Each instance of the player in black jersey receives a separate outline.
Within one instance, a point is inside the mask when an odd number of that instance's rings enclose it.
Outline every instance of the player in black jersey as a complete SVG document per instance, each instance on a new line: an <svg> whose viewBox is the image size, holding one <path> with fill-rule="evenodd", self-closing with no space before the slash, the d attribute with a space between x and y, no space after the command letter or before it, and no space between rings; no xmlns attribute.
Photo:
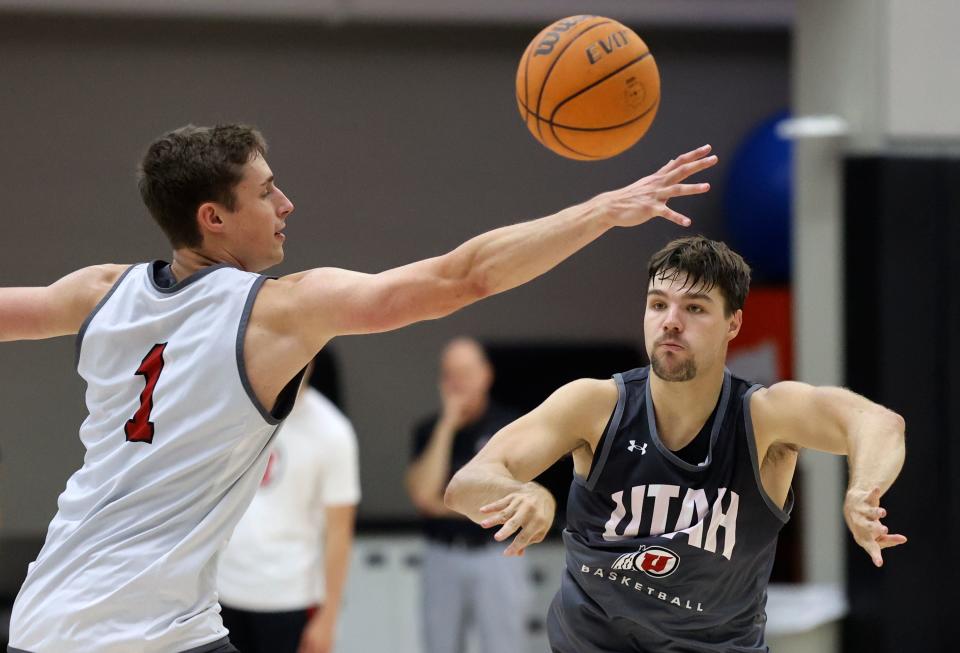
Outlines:
<svg viewBox="0 0 960 653"><path fill-rule="evenodd" d="M615 375L612 380L579 379L559 389L538 408L501 430L450 482L445 503L486 527L501 526L493 537L500 542L514 536L505 553L522 556L527 546L542 540L553 521L556 503L548 491L531 480L564 455L573 454L574 469L564 534L567 570L548 616L548 632L554 653L642 652L647 653L759 653L767 650L764 639L766 593L777 536L793 505L791 483L801 447L848 456L850 473L843 514L854 538L880 567L883 549L907 542L905 536L889 533L880 499L898 475L904 460L904 421L899 415L847 390L788 381L764 388L735 377L725 368L727 346L740 330L751 274L744 260L722 243L698 237L675 240L651 258L643 332L651 366Z"/></svg>

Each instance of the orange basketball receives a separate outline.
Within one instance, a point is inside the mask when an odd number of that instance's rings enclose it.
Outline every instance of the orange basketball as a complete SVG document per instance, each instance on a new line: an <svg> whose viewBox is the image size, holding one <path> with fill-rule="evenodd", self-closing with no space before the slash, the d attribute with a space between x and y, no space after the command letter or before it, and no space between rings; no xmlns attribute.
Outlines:
<svg viewBox="0 0 960 653"><path fill-rule="evenodd" d="M527 48L520 62L516 79L516 92L520 113L534 137L551 150L565 157L581 160L597 160L612 157L628 149L646 133L656 114L660 96L659 73L653 57L645 43L634 32L617 21L599 16L581 15L562 19L549 26L537 35Z"/></svg>

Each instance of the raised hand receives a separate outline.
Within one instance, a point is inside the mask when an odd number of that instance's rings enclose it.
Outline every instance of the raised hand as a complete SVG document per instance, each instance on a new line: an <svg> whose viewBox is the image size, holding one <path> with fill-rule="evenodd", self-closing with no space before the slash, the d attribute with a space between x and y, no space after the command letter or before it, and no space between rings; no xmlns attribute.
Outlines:
<svg viewBox="0 0 960 653"><path fill-rule="evenodd" d="M656 217L663 217L682 226L690 226L691 219L667 206L667 202L673 198L706 193L710 188L710 183L682 183L691 176L715 165L718 159L715 155L709 155L712 146L706 145L672 159L656 172L620 189L602 194L596 198L602 203L609 219L617 226L627 227L642 224Z"/></svg>
<svg viewBox="0 0 960 653"><path fill-rule="evenodd" d="M492 515L480 523L481 527L488 528L498 525L502 525L493 538L500 543L516 533L516 536L504 552L505 556L522 556L527 546L541 542L548 532L553 522L556 505L555 499L544 487L536 483L527 482L520 489L505 496L499 500L481 507L479 512Z"/></svg>
<svg viewBox="0 0 960 653"><path fill-rule="evenodd" d="M875 566L881 567L883 562L881 550L905 543L908 538L899 534L889 534L889 528L879 521L887 516L887 511L880 506L881 489L876 487L868 492L854 489L848 490L844 504L844 516L849 529L858 545L862 547L870 556Z"/></svg>

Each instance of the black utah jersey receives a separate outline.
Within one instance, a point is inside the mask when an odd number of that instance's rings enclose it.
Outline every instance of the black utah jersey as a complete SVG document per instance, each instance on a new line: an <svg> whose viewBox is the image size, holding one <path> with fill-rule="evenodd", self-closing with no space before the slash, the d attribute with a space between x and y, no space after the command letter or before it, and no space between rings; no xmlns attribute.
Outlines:
<svg viewBox="0 0 960 653"><path fill-rule="evenodd" d="M766 595L778 534L788 519L793 499L792 490L783 510L775 504L762 488L749 406L750 396L758 387L725 372L721 394L713 414L696 437L709 439L704 461L687 462L668 449L659 438L648 379L649 368L640 368L613 376L620 392L615 411L599 443L587 479L576 475L570 489L564 538L567 564L563 583L550 611L550 636L555 651L637 651L718 653L767 651L764 641Z"/></svg>

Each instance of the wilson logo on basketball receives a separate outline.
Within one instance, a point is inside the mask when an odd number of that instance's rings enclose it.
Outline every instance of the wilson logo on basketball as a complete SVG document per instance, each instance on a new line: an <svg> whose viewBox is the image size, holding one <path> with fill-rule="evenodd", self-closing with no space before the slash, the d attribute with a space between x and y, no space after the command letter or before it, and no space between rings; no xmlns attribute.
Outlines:
<svg viewBox="0 0 960 653"><path fill-rule="evenodd" d="M538 44L534 54L537 56L544 56L552 53L554 48L559 41L562 35L586 20L594 17L587 15L580 15L567 18L559 21L546 30L546 33Z"/></svg>
<svg viewBox="0 0 960 653"><path fill-rule="evenodd" d="M621 555L610 568L621 570L633 570L642 572L651 577L660 578L668 576L674 572L679 567L679 556L671 550L657 546L642 546L637 552Z"/></svg>

